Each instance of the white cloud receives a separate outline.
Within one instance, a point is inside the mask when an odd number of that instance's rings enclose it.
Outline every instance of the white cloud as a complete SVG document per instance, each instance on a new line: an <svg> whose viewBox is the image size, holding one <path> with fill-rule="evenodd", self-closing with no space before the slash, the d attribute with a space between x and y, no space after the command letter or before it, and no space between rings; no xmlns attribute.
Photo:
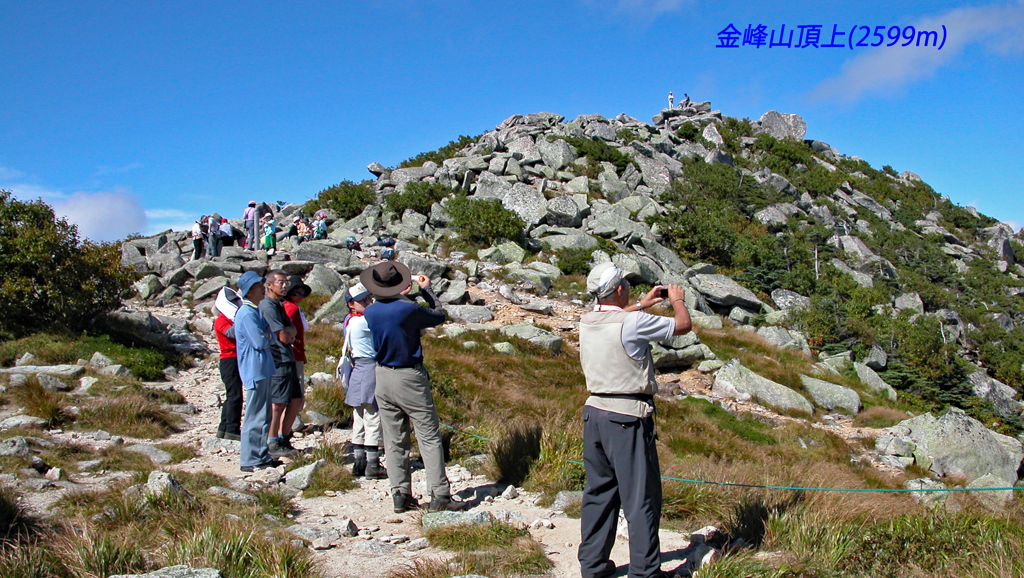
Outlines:
<svg viewBox="0 0 1024 578"><path fill-rule="evenodd" d="M94 177L104 176L105 175L126 173L144 166L140 163L135 162L117 167L113 167L104 165L98 166Z"/></svg>
<svg viewBox="0 0 1024 578"><path fill-rule="evenodd" d="M145 234L154 234L171 229L177 231L186 230L190 229L197 216L178 209L165 209L149 209L145 210L145 215L148 219L149 229Z"/></svg>
<svg viewBox="0 0 1024 578"><path fill-rule="evenodd" d="M0 182L11 181L23 178L26 175L22 172L8 167L0 166Z"/></svg>
<svg viewBox="0 0 1024 578"><path fill-rule="evenodd" d="M177 209L148 209L144 212L147 218L155 220L188 219L190 214Z"/></svg>
<svg viewBox="0 0 1024 578"><path fill-rule="evenodd" d="M65 198L53 203L54 212L59 216L65 217L71 222L77 224L80 236L95 241L110 241L123 238L131 233L140 233L147 230L147 217L139 202L138 197L125 188L115 186L114 190L87 192L82 191L73 193Z"/></svg>
<svg viewBox="0 0 1024 578"><path fill-rule="evenodd" d="M27 202L40 199L48 203L58 200L66 198L66 195L60 191L28 183L19 182L4 185L4 187L14 193L14 197Z"/></svg>
<svg viewBox="0 0 1024 578"><path fill-rule="evenodd" d="M902 42L892 47L880 47L844 63L840 75L821 82L812 92L813 97L821 99L836 99L852 102L869 93L888 93L898 90L915 81L930 77L939 68L950 63L969 46L976 44L993 53L1005 54L1022 51L1020 39L1024 34L1024 2L955 9L939 15L922 19L913 24L916 30L938 31L941 39L942 24L946 26L948 36L942 49L938 50L933 46L901 46Z"/></svg>

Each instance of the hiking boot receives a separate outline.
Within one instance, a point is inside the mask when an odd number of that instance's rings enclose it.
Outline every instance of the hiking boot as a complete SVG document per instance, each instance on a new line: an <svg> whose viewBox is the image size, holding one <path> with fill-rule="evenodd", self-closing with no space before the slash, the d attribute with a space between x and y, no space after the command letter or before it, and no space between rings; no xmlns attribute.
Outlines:
<svg viewBox="0 0 1024 578"><path fill-rule="evenodd" d="M361 459L357 458L354 462L352 472L353 477L362 477L366 475L366 471L368 463L365 457Z"/></svg>
<svg viewBox="0 0 1024 578"><path fill-rule="evenodd" d="M292 446L290 442L291 436L284 437L278 437L278 443L282 448L293 451L299 451Z"/></svg>
<svg viewBox="0 0 1024 578"><path fill-rule="evenodd" d="M440 495L432 497L432 498L428 508L429 512L450 511L454 511L456 512L469 510L470 504L466 502L458 502L451 500L451 496Z"/></svg>
<svg viewBox="0 0 1024 578"><path fill-rule="evenodd" d="M408 494L405 494L395 489L393 495L394 513L403 513L409 510L416 510L420 509L420 505L415 498Z"/></svg>
<svg viewBox="0 0 1024 578"><path fill-rule="evenodd" d="M380 463L379 459L373 459L366 462L364 467L365 473L365 477L368 479L387 479L387 471Z"/></svg>
<svg viewBox="0 0 1024 578"><path fill-rule="evenodd" d="M268 452L273 458L286 457L290 457L294 455L294 451L284 447L276 440L268 443Z"/></svg>
<svg viewBox="0 0 1024 578"><path fill-rule="evenodd" d="M265 469L274 468L284 464L280 460L274 459L269 460L254 466L241 466L240 469L243 472L250 473L256 470L261 470Z"/></svg>

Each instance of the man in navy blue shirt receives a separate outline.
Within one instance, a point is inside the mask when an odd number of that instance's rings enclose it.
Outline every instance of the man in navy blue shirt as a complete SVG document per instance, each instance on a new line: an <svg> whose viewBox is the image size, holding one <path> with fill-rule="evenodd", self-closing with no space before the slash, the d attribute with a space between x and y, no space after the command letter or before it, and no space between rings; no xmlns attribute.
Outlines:
<svg viewBox="0 0 1024 578"><path fill-rule="evenodd" d="M411 288L412 274L403 263L388 261L366 269L360 276L360 281L378 299L363 312L377 352L376 395L386 451L386 464L396 514L420 507L411 492L410 435L414 429L426 472L431 501L429 507L430 512L445 510L457 511L467 509L468 504L452 500L449 482L446 475L438 415L431 392L429 376L424 366L420 335L422 330L442 324L446 318L440 303L430 288L430 278L420 274L415 280L428 307L423 308L407 296Z"/></svg>

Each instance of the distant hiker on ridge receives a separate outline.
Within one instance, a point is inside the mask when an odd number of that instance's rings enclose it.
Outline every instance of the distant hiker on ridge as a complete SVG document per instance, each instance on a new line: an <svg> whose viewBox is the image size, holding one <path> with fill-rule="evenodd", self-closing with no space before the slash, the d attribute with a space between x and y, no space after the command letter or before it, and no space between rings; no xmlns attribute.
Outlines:
<svg viewBox="0 0 1024 578"><path fill-rule="evenodd" d="M251 199L243 213L243 219L247 237L246 248L250 250L256 250L256 235L257 215L256 202Z"/></svg>
<svg viewBox="0 0 1024 578"><path fill-rule="evenodd" d="M680 103L680 108L685 108L689 106L690 104L690 99L687 93L684 93L684 98Z"/></svg>
<svg viewBox="0 0 1024 578"><path fill-rule="evenodd" d="M668 108L670 109L674 107L674 96L671 90L668 94Z"/></svg>

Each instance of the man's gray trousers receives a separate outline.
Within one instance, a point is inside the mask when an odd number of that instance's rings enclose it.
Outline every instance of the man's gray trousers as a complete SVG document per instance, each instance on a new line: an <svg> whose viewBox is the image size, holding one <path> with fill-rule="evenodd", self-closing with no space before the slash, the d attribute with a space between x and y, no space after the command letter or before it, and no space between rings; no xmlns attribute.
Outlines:
<svg viewBox="0 0 1024 578"><path fill-rule="evenodd" d="M439 427L439 419L432 395L428 373L421 364L411 368L391 368L379 365L376 369L376 397L385 447L387 473L392 490L396 489L411 496L411 469L410 464L411 434L414 430L426 473L430 496L450 496L450 485L445 472L444 454Z"/></svg>
<svg viewBox="0 0 1024 578"><path fill-rule="evenodd" d="M650 578L660 573L660 544L658 536L662 499L659 465L655 443L654 415L642 418L609 412L586 406L584 410L584 447L583 454L586 476L581 512L581 543L577 552L583 578L601 578L614 574L615 566L608 558L615 540L620 505L628 522L630 561L628 576L632 578Z"/></svg>
<svg viewBox="0 0 1024 578"><path fill-rule="evenodd" d="M240 466L256 466L271 460L268 451L268 436L271 413L271 407L269 399L271 377L256 382L254 389L245 389L246 402L245 413L241 429Z"/></svg>

